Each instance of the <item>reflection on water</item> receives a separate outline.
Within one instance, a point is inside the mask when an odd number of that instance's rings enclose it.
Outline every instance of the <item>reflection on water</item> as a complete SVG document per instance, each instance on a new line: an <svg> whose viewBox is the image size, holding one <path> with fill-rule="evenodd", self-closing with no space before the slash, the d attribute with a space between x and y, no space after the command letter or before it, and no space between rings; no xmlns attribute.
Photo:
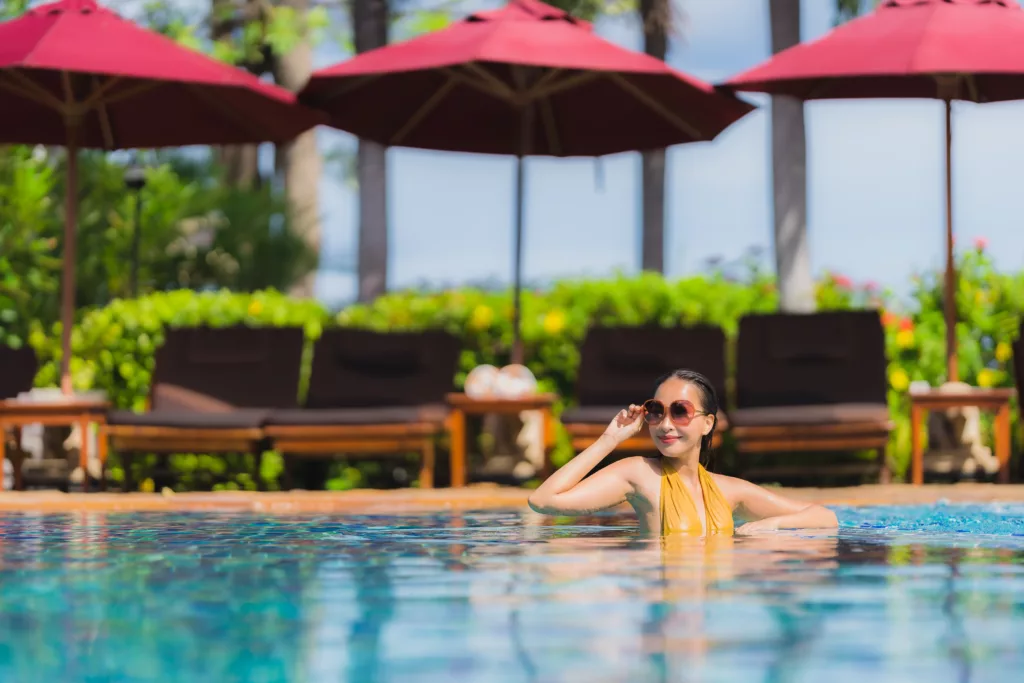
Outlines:
<svg viewBox="0 0 1024 683"><path fill-rule="evenodd" d="M21 681L552 681L821 682L917 680L962 682L1016 679L1024 653L1024 509L945 507L840 511L845 528L838 533L783 533L753 537L646 539L637 537L631 519L606 516L565 521L512 512L396 517L285 517L222 514L156 514L0 515L0 682Z"/></svg>

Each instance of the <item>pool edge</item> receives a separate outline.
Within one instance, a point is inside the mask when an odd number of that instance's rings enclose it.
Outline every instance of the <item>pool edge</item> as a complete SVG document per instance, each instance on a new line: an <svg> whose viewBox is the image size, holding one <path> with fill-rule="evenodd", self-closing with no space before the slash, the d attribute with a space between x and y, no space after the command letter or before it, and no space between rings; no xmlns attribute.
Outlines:
<svg viewBox="0 0 1024 683"><path fill-rule="evenodd" d="M517 488L477 485L459 489L413 489L383 490L363 489L341 492L298 491L280 492L100 493L64 493L57 491L1 492L0 497L0 512L113 511L243 511L269 513L405 513L453 510L526 508L529 491ZM975 502L1024 503L1024 485L965 484L914 486L903 484L877 485L837 488L772 488L788 496L814 503L845 506L930 504L945 501L958 503Z"/></svg>

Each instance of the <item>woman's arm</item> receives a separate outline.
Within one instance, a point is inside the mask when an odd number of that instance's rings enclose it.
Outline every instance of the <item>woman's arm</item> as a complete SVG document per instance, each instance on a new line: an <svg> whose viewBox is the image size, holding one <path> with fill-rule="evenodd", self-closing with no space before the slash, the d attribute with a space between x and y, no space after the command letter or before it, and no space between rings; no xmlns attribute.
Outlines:
<svg viewBox="0 0 1024 683"><path fill-rule="evenodd" d="M544 514L585 514L616 506L626 501L627 497L633 490L633 471L635 464L631 459L619 461L610 465L591 477L584 479L596 466L620 444L634 434L641 424L642 410L636 406L631 406L618 414L605 432L593 444L551 475L529 497L529 505L534 511Z"/></svg>
<svg viewBox="0 0 1024 683"><path fill-rule="evenodd" d="M793 500L741 479L723 477L723 492L739 509L742 515L754 519L736 529L736 533L742 534L781 529L825 529L838 527L838 521L834 512L820 505Z"/></svg>

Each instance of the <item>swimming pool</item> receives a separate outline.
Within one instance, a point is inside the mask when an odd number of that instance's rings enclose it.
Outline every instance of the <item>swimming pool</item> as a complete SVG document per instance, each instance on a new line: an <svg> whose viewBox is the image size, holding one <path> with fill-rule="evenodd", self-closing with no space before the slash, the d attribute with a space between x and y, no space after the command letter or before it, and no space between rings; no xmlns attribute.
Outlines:
<svg viewBox="0 0 1024 683"><path fill-rule="evenodd" d="M843 527L837 535L796 533L662 545L633 537L629 518L610 516L561 521L513 511L449 515L311 517L208 513L0 514L0 682L57 681L251 682L316 681L649 681L767 682L1016 681L1024 663L1024 506L942 505L898 508L836 508Z"/></svg>

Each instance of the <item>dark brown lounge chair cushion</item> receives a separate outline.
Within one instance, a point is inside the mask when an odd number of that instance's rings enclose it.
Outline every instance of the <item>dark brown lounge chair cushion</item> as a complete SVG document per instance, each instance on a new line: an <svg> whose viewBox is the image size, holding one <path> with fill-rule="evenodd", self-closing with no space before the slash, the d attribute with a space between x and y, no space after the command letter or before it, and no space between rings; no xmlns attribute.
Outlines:
<svg viewBox="0 0 1024 683"><path fill-rule="evenodd" d="M688 327L662 327L658 326L614 327L595 326L588 331L580 350L580 362L576 387L576 396L580 406L626 405L643 401L652 397L655 381L664 374L684 367L706 375L716 390L721 405L725 402L726 363L725 359L726 339L721 328L701 325Z"/></svg>
<svg viewBox="0 0 1024 683"><path fill-rule="evenodd" d="M438 330L414 332L377 332L368 330L342 328L325 331L315 345L308 394L305 401L305 408L323 410L407 406L412 407L443 403L447 393L452 390L461 352L461 341L452 334Z"/></svg>
<svg viewBox="0 0 1024 683"><path fill-rule="evenodd" d="M884 405L887 397L885 338L879 314L875 311L844 311L807 314L750 314L740 320L737 344L736 373L736 405L742 409L777 407L785 414L793 406L856 404ZM735 419L739 413L730 413Z"/></svg>
<svg viewBox="0 0 1024 683"><path fill-rule="evenodd" d="M578 406L565 410L561 417L561 422L566 425L575 424L592 425L599 424L608 425L622 407L606 406ZM729 420L723 412L719 410L716 430L723 430L728 428Z"/></svg>
<svg viewBox="0 0 1024 683"><path fill-rule="evenodd" d="M787 426L807 426L814 425L875 423L881 425L887 424L890 419L888 406L884 404L858 403L837 404L806 406L782 406L736 409L729 412L733 426L738 427Z"/></svg>
<svg viewBox="0 0 1024 683"><path fill-rule="evenodd" d="M445 405L424 405L426 406L408 407L313 409L280 410L271 412L266 422L266 426L354 426L377 425L394 425L420 423L428 423L443 424L449 412Z"/></svg>
<svg viewBox="0 0 1024 683"><path fill-rule="evenodd" d="M1022 321L1018 331L1018 338L1012 343L1014 376L1016 388L1018 392L1024 395L1024 321Z"/></svg>
<svg viewBox="0 0 1024 683"><path fill-rule="evenodd" d="M0 400L16 398L20 393L28 391L32 389L38 368L38 359L33 349L29 347L15 348L0 345Z"/></svg>
<svg viewBox="0 0 1024 683"><path fill-rule="evenodd" d="M110 411L107 416L107 424L142 427L156 427L186 429L245 429L260 428L264 423L270 411L266 409L246 409L242 408L228 411L212 412L202 412L183 410L160 410L141 413L125 410Z"/></svg>
<svg viewBox="0 0 1024 683"><path fill-rule="evenodd" d="M152 410L193 410L205 412L225 406L259 409L298 407L298 391L301 363L305 339L302 327L260 328L237 326L222 328L199 327L191 328L175 328L167 330L164 343L156 352L153 380Z"/></svg>

